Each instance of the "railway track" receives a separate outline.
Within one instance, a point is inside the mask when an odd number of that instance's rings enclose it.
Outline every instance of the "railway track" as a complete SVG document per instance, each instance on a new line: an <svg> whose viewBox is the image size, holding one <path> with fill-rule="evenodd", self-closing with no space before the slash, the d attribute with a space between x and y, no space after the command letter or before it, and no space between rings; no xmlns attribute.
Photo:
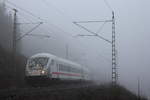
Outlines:
<svg viewBox="0 0 150 100"><path fill-rule="evenodd" d="M18 98L21 98L31 96L29 97L33 96L31 97L38 95L43 95L41 96L46 95L50 95L48 94L52 95L54 93L60 93L66 91L71 91L76 89L80 89L84 88L93 87L96 85L92 84L72 84L70 85L58 85L50 87L38 87L34 88L36 87L32 88L34 87L30 88L22 88L10 89L0 90L0 100L18 100Z"/></svg>

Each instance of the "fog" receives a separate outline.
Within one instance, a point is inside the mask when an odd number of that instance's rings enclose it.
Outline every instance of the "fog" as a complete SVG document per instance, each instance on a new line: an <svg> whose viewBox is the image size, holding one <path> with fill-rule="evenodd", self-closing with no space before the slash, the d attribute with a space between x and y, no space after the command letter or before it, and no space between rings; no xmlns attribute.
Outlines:
<svg viewBox="0 0 150 100"><path fill-rule="evenodd" d="M9 8L8 13L13 14L10 8L15 8L18 10L17 14L18 22L26 23L31 22L44 22L39 27L32 32L32 34L50 35L50 38L34 37L26 36L19 41L17 45L19 49L19 52L27 56L28 57L34 54L42 52L47 52L66 59L66 45L68 48L68 59L81 64L87 67L96 74L95 78L101 82L111 82L111 45L108 43L96 37L76 37L76 35L81 34L91 34L73 24L72 22L77 21L96 20L100 20L111 19L111 12L103 0L62 0L64 1L56 0L31 0L28 2L25 0L10 0L13 4L17 5L17 7L13 5L8 2L5 2ZM125 86L131 90L137 93L137 86L138 78L140 79L141 91L142 95L150 96L150 78L149 80L150 63L148 60L150 56L149 35L149 29L150 24L148 18L150 18L149 8L150 6L150 2L147 0L108 0L110 7L115 11L116 25L116 40L118 55L118 61L119 83ZM111 24L107 23L99 34L107 39L111 40ZM81 24L89 29L95 32L101 27L102 23L92 23L88 24ZM20 31L23 34L27 32L37 25L35 24L26 25L24 24L19 25ZM31 12L33 15L26 12L27 11ZM24 8L20 10L18 7ZM26 11L22 10L25 9Z"/></svg>

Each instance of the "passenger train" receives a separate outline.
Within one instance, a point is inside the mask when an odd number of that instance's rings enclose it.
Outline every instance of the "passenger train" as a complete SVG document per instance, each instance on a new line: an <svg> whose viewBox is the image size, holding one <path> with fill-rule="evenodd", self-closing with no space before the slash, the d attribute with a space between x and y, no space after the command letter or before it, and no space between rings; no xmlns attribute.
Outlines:
<svg viewBox="0 0 150 100"><path fill-rule="evenodd" d="M33 79L38 77L38 78L40 77L42 79L50 79L67 80L78 80L89 81L90 79L90 73L88 69L82 66L81 65L68 60L60 58L51 54L47 53L39 53L37 54L36 54L30 57L27 62L25 70L25 75L27 79Z"/></svg>

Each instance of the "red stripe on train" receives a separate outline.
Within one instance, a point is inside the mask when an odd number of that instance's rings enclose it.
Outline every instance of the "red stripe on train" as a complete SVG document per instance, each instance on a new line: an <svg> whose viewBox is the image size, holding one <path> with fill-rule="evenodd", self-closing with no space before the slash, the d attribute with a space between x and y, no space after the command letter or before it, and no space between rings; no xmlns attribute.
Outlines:
<svg viewBox="0 0 150 100"><path fill-rule="evenodd" d="M81 77L81 75L79 74L73 74L60 72L52 72L52 74L63 75L72 76L76 76Z"/></svg>

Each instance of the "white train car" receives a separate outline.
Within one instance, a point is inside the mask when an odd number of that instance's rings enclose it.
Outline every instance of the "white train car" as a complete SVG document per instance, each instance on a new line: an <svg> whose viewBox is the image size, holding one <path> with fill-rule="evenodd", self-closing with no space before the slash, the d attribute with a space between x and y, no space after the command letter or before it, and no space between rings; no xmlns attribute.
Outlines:
<svg viewBox="0 0 150 100"><path fill-rule="evenodd" d="M51 79L70 80L90 80L90 76L88 75L90 75L88 69L76 63L72 62L68 60L63 59L47 53L40 53L35 55L34 55L28 59L25 72L25 75L28 79L28 77L33 78L37 77Z"/></svg>

